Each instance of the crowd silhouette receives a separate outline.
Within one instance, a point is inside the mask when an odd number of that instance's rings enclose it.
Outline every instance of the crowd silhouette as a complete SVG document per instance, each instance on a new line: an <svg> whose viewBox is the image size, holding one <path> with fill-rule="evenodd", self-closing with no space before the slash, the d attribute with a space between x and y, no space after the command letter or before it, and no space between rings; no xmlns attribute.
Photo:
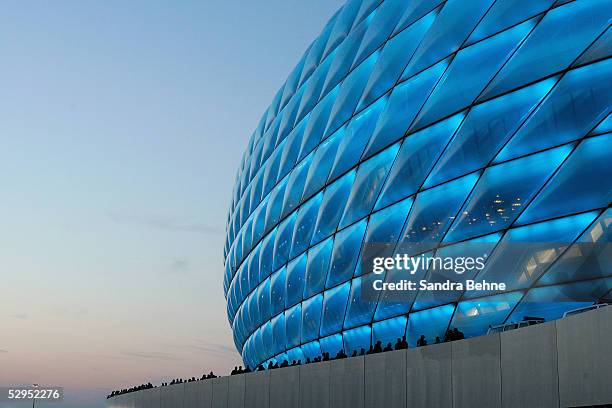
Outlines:
<svg viewBox="0 0 612 408"><path fill-rule="evenodd" d="M261 371L313 363L347 358L349 357L342 348L333 358L328 352L324 352L319 356L312 358L306 358L303 364L301 359L289 361L285 360L279 363L278 361L269 361L267 365L260 364L252 370L248 365L244 367L236 365L229 375L235 375L247 373L254 371ZM408 343L405 336L397 339L394 346L390 341L383 347L382 342L378 341L374 344L369 346L368 351L364 348L360 348L359 352L355 349L350 357L354 357L375 354L397 350L401 350L408 349ZM464 333L456 328L446 330L443 342L438 335L435 338L433 344L464 339ZM212 371L208 374L205 374L200 378L193 377L187 380L181 379L174 379L169 382L162 382L160 386L166 386L218 378ZM157 387L149 383L127 389L117 390L108 395L107 398L128 393ZM429 345L426 338L423 334L417 339L416 346L421 347Z"/></svg>

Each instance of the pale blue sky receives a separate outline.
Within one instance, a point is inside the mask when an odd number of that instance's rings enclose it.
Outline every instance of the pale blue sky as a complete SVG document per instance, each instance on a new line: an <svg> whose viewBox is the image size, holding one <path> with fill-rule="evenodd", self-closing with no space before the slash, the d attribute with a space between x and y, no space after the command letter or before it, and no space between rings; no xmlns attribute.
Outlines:
<svg viewBox="0 0 612 408"><path fill-rule="evenodd" d="M0 12L0 234L0 386L35 382L66 387L68 397L62 407L104 407L104 395L110 388L201 374L205 370L227 372L238 363L226 317L222 286L222 253L225 221L235 172L250 134L287 74L342 0L191 1L80 0L55 2L4 0Z"/></svg>

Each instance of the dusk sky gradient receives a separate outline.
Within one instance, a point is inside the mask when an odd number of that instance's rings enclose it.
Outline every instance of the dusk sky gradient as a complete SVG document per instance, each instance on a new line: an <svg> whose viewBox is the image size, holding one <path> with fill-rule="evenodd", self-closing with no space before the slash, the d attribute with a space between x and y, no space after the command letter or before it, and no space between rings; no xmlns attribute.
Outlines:
<svg viewBox="0 0 612 408"><path fill-rule="evenodd" d="M343 1L337 0L194 1L82 0L52 2L3 0L0 16L0 142L0 278L0 386L37 383L65 387L67 397L62 404L41 404L37 407L104 408L106 395L111 389L181 377L201 376L204 371L225 374L241 362L231 339L222 288L225 223L235 174L244 148L259 119L295 63Z"/></svg>

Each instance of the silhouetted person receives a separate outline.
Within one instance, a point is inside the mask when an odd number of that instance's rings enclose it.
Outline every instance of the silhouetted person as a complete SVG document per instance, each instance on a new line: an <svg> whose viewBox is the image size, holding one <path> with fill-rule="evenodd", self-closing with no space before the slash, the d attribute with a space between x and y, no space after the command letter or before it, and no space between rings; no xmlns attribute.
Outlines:
<svg viewBox="0 0 612 408"><path fill-rule="evenodd" d="M305 364L310 364L311 362L310 358L308 356L305 362Z"/></svg>
<svg viewBox="0 0 612 408"><path fill-rule="evenodd" d="M402 345L401 343L401 339L399 338L397 338L397 340L394 346L395 351L396 350L400 350Z"/></svg>
<svg viewBox="0 0 612 408"><path fill-rule="evenodd" d="M441 343L440 337L438 336L436 336L435 340L435 344L437 344Z"/></svg>
<svg viewBox="0 0 612 408"><path fill-rule="evenodd" d="M360 350L360 354L358 355L362 356L366 354L366 352L364 348L361 348Z"/></svg>
<svg viewBox="0 0 612 408"><path fill-rule="evenodd" d="M288 367L289 365L288 361L286 360L284 360L280 366L281 368Z"/></svg>
<svg viewBox="0 0 612 408"><path fill-rule="evenodd" d="M408 349L408 345L405 334L403 337L402 335L402 342L401 349Z"/></svg>
<svg viewBox="0 0 612 408"><path fill-rule="evenodd" d="M417 347L419 347L427 345L427 342L424 335L421 335L419 339L417 341Z"/></svg>
<svg viewBox="0 0 612 408"><path fill-rule="evenodd" d="M357 350L354 350L351 356L352 357L356 357L357 355Z"/></svg>
<svg viewBox="0 0 612 408"><path fill-rule="evenodd" d="M454 339L453 333L450 329L445 332L444 341L445 342L453 341Z"/></svg>
<svg viewBox="0 0 612 408"><path fill-rule="evenodd" d="M368 355L372 354L374 353L374 349L372 345L371 344L367 352L365 353Z"/></svg>
<svg viewBox="0 0 612 408"><path fill-rule="evenodd" d="M381 341L377 341L374 347L373 353L381 353L382 351L382 345Z"/></svg>
<svg viewBox="0 0 612 408"><path fill-rule="evenodd" d="M460 340L465 338L464 333L460 331L456 328L454 328L453 331L454 339L456 340Z"/></svg>
<svg viewBox="0 0 612 408"><path fill-rule="evenodd" d="M328 361L330 360L329 355L329 353L325 352L323 352L323 356L322 361Z"/></svg>
<svg viewBox="0 0 612 408"><path fill-rule="evenodd" d="M382 350L385 352L392 351L393 349L391 342L389 342L385 348Z"/></svg>

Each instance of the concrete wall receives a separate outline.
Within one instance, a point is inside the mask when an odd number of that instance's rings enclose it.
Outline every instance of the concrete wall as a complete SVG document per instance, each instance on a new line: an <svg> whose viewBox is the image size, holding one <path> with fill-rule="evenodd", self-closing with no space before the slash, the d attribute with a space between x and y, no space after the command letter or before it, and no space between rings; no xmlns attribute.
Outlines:
<svg viewBox="0 0 612 408"><path fill-rule="evenodd" d="M612 306L556 321L498 334L419 348L253 373L164 387L122 395L107 400L107 408L291 408L334 408L483 407L564 407L612 404L612 390L609 375L612 360Z"/></svg>

